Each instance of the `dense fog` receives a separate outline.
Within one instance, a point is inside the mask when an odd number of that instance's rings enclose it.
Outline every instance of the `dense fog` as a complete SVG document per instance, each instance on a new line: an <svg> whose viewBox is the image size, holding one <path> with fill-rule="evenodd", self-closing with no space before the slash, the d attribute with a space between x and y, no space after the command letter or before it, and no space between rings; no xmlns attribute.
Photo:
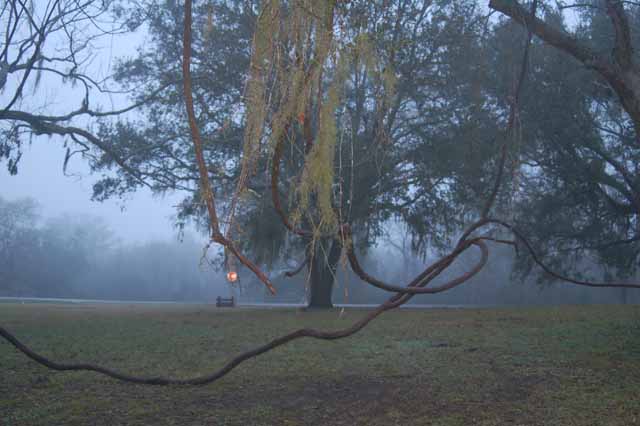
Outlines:
<svg viewBox="0 0 640 426"><path fill-rule="evenodd" d="M308 291L308 272L305 268L294 278L285 278L285 272L294 267L263 265L275 283L279 293L271 296L249 270L241 269L239 283L227 284L218 253L212 249L203 257L204 243L193 234L177 235L172 239L134 243L123 242L99 216L67 215L48 217L34 199L0 200L0 297L16 297L70 298L133 301L167 301L213 303L218 296L226 297L235 296L240 303L285 303L306 304ZM513 274L514 252L508 248L494 247L488 266L467 284L443 294L418 296L410 303L419 304L477 305L579 304L586 303L638 303L637 295L625 289L592 289L560 283L541 283ZM423 260L413 254L399 233L383 240L364 257L364 267L374 275L388 282L406 282L423 270ZM337 304L375 304L385 301L389 294L364 283L342 262L337 271L332 301ZM445 280L463 271L473 260L474 253L467 253L439 279Z"/></svg>
<svg viewBox="0 0 640 426"><path fill-rule="evenodd" d="M0 296L7 296L156 301L208 301L229 290L220 282L223 274L215 272L207 262L200 263L204 248L189 234L179 239L133 243L122 243L100 217L91 216L65 215L50 218L38 208L38 204L30 199L19 199L14 201L0 200Z"/></svg>
<svg viewBox="0 0 640 426"><path fill-rule="evenodd" d="M524 277L513 269L515 257L512 250L500 247L492 247L492 254L486 267L466 284L440 294L418 295L408 304L431 305L468 305L483 306L506 305L513 306L520 305L640 303L640 297L631 289L597 289L573 285L561 282L541 280L539 271L532 271L530 278ZM389 244L382 244L370 251L362 263L364 268L373 275L389 283L401 284L408 282L422 271L428 262L410 253L401 253ZM268 294L263 285L247 271L244 275L249 282L240 294L240 301L251 303L285 302L290 303L306 303L308 294L307 271L303 270L299 275L293 278L285 278L283 269L274 274L279 294L274 297ZM345 262L339 267L333 292L334 304L377 304L388 300L389 293L371 286L357 277ZM463 256L433 284L445 282L465 271L475 260L476 252ZM593 275L597 277L602 273L592 264Z"/></svg>

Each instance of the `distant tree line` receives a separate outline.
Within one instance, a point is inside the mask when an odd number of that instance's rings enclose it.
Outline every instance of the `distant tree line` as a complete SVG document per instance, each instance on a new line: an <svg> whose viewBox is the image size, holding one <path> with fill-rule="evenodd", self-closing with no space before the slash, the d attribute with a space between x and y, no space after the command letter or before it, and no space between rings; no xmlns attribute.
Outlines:
<svg viewBox="0 0 640 426"><path fill-rule="evenodd" d="M200 267L198 260L202 252L202 246L187 237L182 241L158 241L139 244L121 244L102 219L90 216L66 215L50 219L43 219L37 202L29 198L10 201L0 198L0 296L56 297L129 300L200 301L211 300L220 294L226 296L230 290L222 285L222 276L207 266Z"/></svg>
<svg viewBox="0 0 640 426"><path fill-rule="evenodd" d="M38 202L28 198L10 201L0 198L0 296L57 297L120 300L179 301L211 302L217 296L235 295L241 302L266 303L274 302L303 303L308 299L309 285L305 272L288 279L284 273L290 269L283 265L270 271L270 275L280 290L276 298L266 294L263 285L246 273L237 286L231 287L224 280L223 273L208 265L199 265L203 247L188 236L182 241L154 241L137 244L121 244L104 221L97 217L64 215L48 219L42 218ZM587 288L547 285L540 287L522 281L520 276L515 280L508 280L514 258L511 250L503 249L469 285L438 295L414 299L413 303L442 304L479 304L483 305L561 303L630 303L639 301L635 294L621 289L593 292ZM387 243L372 249L363 262L364 266L384 279L405 278L416 274L422 266L422 259L406 250L407 238L401 239L399 230ZM347 268L338 265L332 299L337 303L364 304L379 303L385 299L386 293L365 284ZM443 279L460 272L466 260L462 259ZM584 267L595 272L602 268L593 263Z"/></svg>
<svg viewBox="0 0 640 426"><path fill-rule="evenodd" d="M579 286L568 286L561 283L546 281L537 275L526 277L512 271L516 257L511 249L498 246L486 267L465 286L461 286L444 293L415 297L409 304L505 306L526 305L571 304L619 304L640 303L640 294L628 289L610 289L595 291L590 288ZM421 257L414 255L402 245L383 244L371 249L362 262L364 267L373 274L387 281L409 279L421 271L425 263ZM310 289L307 275L302 273L292 278L286 278L282 269L272 274L273 280L279 291L275 297L267 293L262 284L255 279L246 279L239 297L241 302L254 303L271 302L306 303ZM376 304L384 302L388 296L386 292L371 286L364 282L345 265L339 265L336 270L332 299L337 304ZM463 254L460 260L439 278L437 282L444 282L461 273L472 260ZM604 274L604 268L594 260L586 261L581 263L583 270L597 276ZM393 240L401 240L397 234ZM248 272L244 276L251 276Z"/></svg>

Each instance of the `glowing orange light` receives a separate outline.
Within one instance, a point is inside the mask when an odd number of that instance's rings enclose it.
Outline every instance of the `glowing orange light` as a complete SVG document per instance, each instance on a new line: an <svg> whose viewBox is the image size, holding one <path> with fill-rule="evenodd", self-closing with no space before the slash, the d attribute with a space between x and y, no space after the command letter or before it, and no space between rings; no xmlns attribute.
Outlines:
<svg viewBox="0 0 640 426"><path fill-rule="evenodd" d="M237 272L233 271L229 271L227 274L227 280L232 283L237 281L238 280L238 276Z"/></svg>

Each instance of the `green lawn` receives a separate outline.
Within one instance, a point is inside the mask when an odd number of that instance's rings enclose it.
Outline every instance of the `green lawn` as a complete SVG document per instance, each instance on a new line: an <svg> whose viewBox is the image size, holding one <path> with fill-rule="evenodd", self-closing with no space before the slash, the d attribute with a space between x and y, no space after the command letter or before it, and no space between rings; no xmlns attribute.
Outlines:
<svg viewBox="0 0 640 426"><path fill-rule="evenodd" d="M395 425L640 425L640 306L573 306L546 308L405 311L387 312L356 336L335 342L300 340L244 364L217 383L201 387L148 387L123 383L88 372L63 373L50 371L27 359L6 342L0 340L0 425ZM302 312L287 310L218 309L208 306L148 306L0 304L0 323L42 353L57 360L94 362L135 374L183 377L203 374L220 366L229 357L292 329L305 326L342 328L363 315L364 311Z"/></svg>

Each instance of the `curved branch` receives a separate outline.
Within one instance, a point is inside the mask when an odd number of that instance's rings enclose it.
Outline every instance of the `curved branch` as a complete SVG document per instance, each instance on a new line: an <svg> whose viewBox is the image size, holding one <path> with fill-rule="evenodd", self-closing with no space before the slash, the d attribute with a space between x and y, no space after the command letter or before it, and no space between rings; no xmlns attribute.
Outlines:
<svg viewBox="0 0 640 426"><path fill-rule="evenodd" d="M218 370L210 374L188 379L175 379L163 377L150 377L136 376L123 373L111 369L88 363L61 363L53 361L46 357L37 353L20 341L6 329L0 327L0 335L17 349L34 361L44 366L57 371L92 371L122 381L140 384L151 385L205 385L222 378L243 362L297 339L307 337L324 340L333 340L347 337L357 332L382 313L392 308L384 306L380 306L365 317L348 328L333 332L329 332L312 329L300 329L275 339L268 343L234 357Z"/></svg>
<svg viewBox="0 0 640 426"><path fill-rule="evenodd" d="M349 327L332 332L306 328L297 330L272 340L266 344L238 355L230 360L221 368L210 374L187 379L177 379L162 377L147 377L130 375L104 367L88 363L63 363L57 362L35 352L4 328L0 326L0 335L22 353L34 361L48 368L58 371L92 371L122 381L140 384L165 386L170 385L205 385L216 381L228 374L243 362L295 340L305 337L323 340L335 340L348 337L362 330L365 326L384 312L398 307L409 301L413 295L409 294L397 294ZM478 239L474 244L479 245L483 254L482 258L478 265L471 271L434 289L433 293L445 291L471 278L486 262L487 249L485 244ZM410 284L414 287L424 287L442 272L450 262L444 261L449 257L445 257L433 265L440 265L427 280Z"/></svg>
<svg viewBox="0 0 640 426"><path fill-rule="evenodd" d="M37 134L56 134L62 136L81 136L112 158L114 162L135 179L142 185L151 188L151 185L146 182L138 171L129 166L110 146L91 133L83 129L71 126L64 126L46 121L42 116L32 114L20 111L0 111L0 120L8 120L21 121L29 124L33 132Z"/></svg>
<svg viewBox="0 0 640 426"><path fill-rule="evenodd" d="M628 17L624 9L623 2L616 0L606 0L606 8L615 32L615 42L613 50L613 55L617 64L625 71L633 68L633 57L634 51Z"/></svg>
<svg viewBox="0 0 640 426"><path fill-rule="evenodd" d="M534 34L550 45L569 54L581 62L587 67L596 70L611 86L618 96L623 107L627 112L633 122L638 142L640 142L640 90L638 83L640 77L637 65L632 62L633 58L627 19L624 9L620 1L607 0L607 11L615 30L615 44L612 54L614 59L613 61L580 42L565 32L559 30L530 14L515 0L490 0L489 7L502 13L517 22L530 28Z"/></svg>
<svg viewBox="0 0 640 426"><path fill-rule="evenodd" d="M221 233L215 205L215 200L208 174L208 170L204 158L202 140L196 118L193 104L192 85L190 67L191 60L192 16L192 0L185 0L185 11L183 41L183 61L182 65L183 77L183 87L185 102L191 134L194 146L196 160L200 178L200 186L207 208L211 230L211 239L229 249L238 259L242 263L250 269L265 285L271 293L275 295L275 288L267 276L262 272L260 268L243 255L235 246L232 241L228 239Z"/></svg>
<svg viewBox="0 0 640 426"><path fill-rule="evenodd" d="M304 268L309 262L309 257L307 256L300 264L296 269L289 271L285 272L285 276L289 278L293 277L301 272Z"/></svg>
<svg viewBox="0 0 640 426"><path fill-rule="evenodd" d="M423 272L413 279L409 285L405 287L389 284L370 275L363 269L359 263L353 247L351 246L347 248L347 255L352 269L360 279L373 286L386 291L402 294L416 295L417 294L435 294L452 288L463 283L478 273L484 266L488 259L488 249L482 240L476 237L476 239L465 241L457 246L452 253L448 255L426 268ZM434 271L440 273L450 265L455 259L472 245L479 247L481 251L481 258L471 271L458 278L438 287L421 287L420 284L424 282L427 278L432 279L431 276Z"/></svg>
<svg viewBox="0 0 640 426"><path fill-rule="evenodd" d="M541 19L535 17L515 0L490 0L489 7L500 12L533 31L537 36L547 43L569 54L585 64L588 67L593 68L604 74L610 75L613 71L612 67L608 60L589 47L581 43L576 39L568 34L549 25Z"/></svg>
<svg viewBox="0 0 640 426"><path fill-rule="evenodd" d="M512 225L499 219L488 219L488 223L493 223L501 226L507 229L517 237L522 242L536 264L546 273L556 279L577 285L592 287L609 288L633 288L640 289L640 284L620 283L593 282L571 278L560 274L554 271L544 263L524 234Z"/></svg>
<svg viewBox="0 0 640 426"><path fill-rule="evenodd" d="M232 241L226 238L221 233L216 235L212 236L212 240L222 245L230 251L239 261L253 272L257 277L267 288L272 294L276 295L276 291L271 281L263 271L254 263L241 253L239 249L234 244Z"/></svg>
<svg viewBox="0 0 640 426"><path fill-rule="evenodd" d="M183 60L182 65L183 77L183 88L185 103L191 135L193 140L195 155L200 177L200 186L209 216L212 236L220 235L219 221L217 215L215 204L215 198L211 186L203 153L203 144L196 118L193 104L192 85L190 68L191 58L191 46L192 32L191 28L192 14L192 4L191 0L185 0L185 7L183 41Z"/></svg>
<svg viewBox="0 0 640 426"><path fill-rule="evenodd" d="M526 41L519 75L510 104L510 109L507 128L505 132L505 140L502 145L496 179L491 193L481 213L482 217L487 217L491 209L494 204L502 183L504 171L508 150L508 136L513 132L518 113L519 103L526 76L529 59L531 43L533 35L532 29L528 28ZM537 0L534 0L531 7L531 16L535 19L537 8Z"/></svg>

